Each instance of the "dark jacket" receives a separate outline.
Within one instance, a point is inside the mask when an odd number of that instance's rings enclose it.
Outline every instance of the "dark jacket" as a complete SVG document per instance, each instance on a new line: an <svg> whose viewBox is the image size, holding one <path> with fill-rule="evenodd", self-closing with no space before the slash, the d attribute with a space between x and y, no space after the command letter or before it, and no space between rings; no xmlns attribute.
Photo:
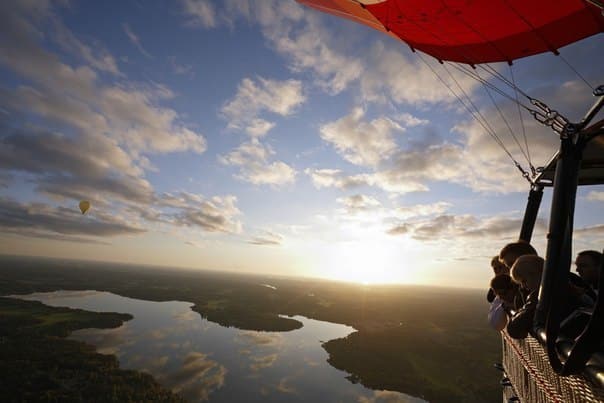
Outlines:
<svg viewBox="0 0 604 403"><path fill-rule="evenodd" d="M506 329L511 338L521 339L526 337L533 326L533 320L538 300L538 289L529 294L524 305L518 310L508 323Z"/></svg>

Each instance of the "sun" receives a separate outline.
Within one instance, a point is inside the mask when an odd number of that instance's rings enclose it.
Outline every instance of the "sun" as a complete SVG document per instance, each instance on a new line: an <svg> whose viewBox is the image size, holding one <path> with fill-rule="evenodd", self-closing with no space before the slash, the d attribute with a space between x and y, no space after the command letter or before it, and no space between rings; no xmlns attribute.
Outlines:
<svg viewBox="0 0 604 403"><path fill-rule="evenodd" d="M352 241L350 242L344 242L334 246L327 250L322 263L323 271L324 276L336 280L354 282L366 285L382 283L402 282L400 266L396 267L395 251L393 250L391 245L376 241Z"/></svg>

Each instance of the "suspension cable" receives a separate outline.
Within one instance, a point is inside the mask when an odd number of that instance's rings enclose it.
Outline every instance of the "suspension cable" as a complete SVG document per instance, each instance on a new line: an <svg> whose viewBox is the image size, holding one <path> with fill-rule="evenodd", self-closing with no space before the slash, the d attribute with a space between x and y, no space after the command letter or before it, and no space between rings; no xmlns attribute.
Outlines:
<svg viewBox="0 0 604 403"><path fill-rule="evenodd" d="M517 103L517 108L519 120L521 125L525 146L527 153L529 166L534 177L536 174L536 170L531 161L530 149L528 145L528 142L522 113L521 112L520 107ZM509 69L510 75L511 80L514 85L515 95L517 102L518 100L518 93L517 86L515 82L512 65L508 65Z"/></svg>
<svg viewBox="0 0 604 403"><path fill-rule="evenodd" d="M562 56L562 54L558 54L558 58L559 56L563 62L589 87L594 92L595 88L577 69Z"/></svg>
<svg viewBox="0 0 604 403"><path fill-rule="evenodd" d="M455 68L460 71L494 91L511 101L517 104L529 112L532 112L533 110L515 98L508 94L500 88L483 78L477 73L472 71L469 67L459 64L450 64ZM528 100L532 100L532 97L527 96ZM482 68L482 65L478 66ZM512 84L508 85L512 87ZM484 70L488 72L488 70Z"/></svg>
<svg viewBox="0 0 604 403"><path fill-rule="evenodd" d="M500 89L482 78L475 73L470 71L467 67L463 68L455 65L452 65L469 76L482 83L488 86L492 89L515 103L526 110L540 123L551 128L559 134L562 134L569 121L557 111L550 108L543 102L537 99L531 97L522 91L520 88L516 87L520 93L524 95L536 109L531 109ZM509 80L493 70L492 72L495 76L503 81L508 82L510 87L514 87L514 84L509 82Z"/></svg>
<svg viewBox="0 0 604 403"><path fill-rule="evenodd" d="M487 87L482 84L487 94L488 95L503 121L508 129L511 136L515 142L521 152L527 161L530 167L531 165L530 157L523 148L506 118L493 96ZM528 146L526 148L528 151Z"/></svg>
<svg viewBox="0 0 604 403"><path fill-rule="evenodd" d="M490 127L483 116L484 121L477 117L475 113L471 109L455 90L441 76L424 58L421 53L417 53L420 59L432 72L436 77L455 97L470 114L474 118L502 149L526 179L530 182L529 175L515 159L502 141ZM458 86L463 90L457 82ZM474 104L474 108L477 109L475 106ZM466 93L466 97L468 97Z"/></svg>
<svg viewBox="0 0 604 403"><path fill-rule="evenodd" d="M444 63L443 67L460 91L465 97L467 101L472 107L474 111L469 110L475 118L475 119L479 121L483 127L506 152L511 156L511 154L501 139L497 134L488 121L482 114L478 108L463 88L458 81ZM516 160L512 156L512 160L517 164Z"/></svg>

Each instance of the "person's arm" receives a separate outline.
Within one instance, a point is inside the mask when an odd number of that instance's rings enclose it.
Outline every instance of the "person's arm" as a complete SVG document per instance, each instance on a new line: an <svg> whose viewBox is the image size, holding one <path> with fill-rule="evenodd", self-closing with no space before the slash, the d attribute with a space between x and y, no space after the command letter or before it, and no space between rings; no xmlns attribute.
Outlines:
<svg viewBox="0 0 604 403"><path fill-rule="evenodd" d="M498 331L503 330L508 322L508 316L503 305L503 301L499 297L495 297L495 298L491 304L488 315L488 321L490 326L494 329Z"/></svg>
<svg viewBox="0 0 604 403"><path fill-rule="evenodd" d="M507 325L506 329L511 338L518 339L522 339L527 337L532 327L537 302L535 297L529 296L527 303L512 317Z"/></svg>

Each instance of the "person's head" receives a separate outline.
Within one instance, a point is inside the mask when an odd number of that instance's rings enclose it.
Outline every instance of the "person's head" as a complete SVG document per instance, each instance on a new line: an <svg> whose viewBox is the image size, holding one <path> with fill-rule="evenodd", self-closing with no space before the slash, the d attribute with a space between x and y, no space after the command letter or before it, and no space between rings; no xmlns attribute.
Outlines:
<svg viewBox="0 0 604 403"><path fill-rule="evenodd" d="M499 259L508 269L512 269L511 268L518 257L525 255L537 255L536 251L528 242L522 241L518 241L516 242L510 243L505 246L501 250L499 254Z"/></svg>
<svg viewBox="0 0 604 403"><path fill-rule="evenodd" d="M509 274L509 269L499 260L499 256L497 255L492 258L490 263L494 273L496 276L500 274Z"/></svg>
<svg viewBox="0 0 604 403"><path fill-rule="evenodd" d="M593 287L597 287L599 279L599 273L601 268L603 255L599 252L594 250L586 250L578 253L578 254L575 260L576 270L580 277Z"/></svg>
<svg viewBox="0 0 604 403"><path fill-rule="evenodd" d="M513 281L520 285L521 287L530 291L534 291L539 288L544 264L544 259L536 255L524 255L517 258L511 269L510 273Z"/></svg>
<svg viewBox="0 0 604 403"><path fill-rule="evenodd" d="M507 302L512 303L514 299L517 292L518 286L512 279L508 274L501 274L497 275L491 280L490 285L496 295L501 299Z"/></svg>

